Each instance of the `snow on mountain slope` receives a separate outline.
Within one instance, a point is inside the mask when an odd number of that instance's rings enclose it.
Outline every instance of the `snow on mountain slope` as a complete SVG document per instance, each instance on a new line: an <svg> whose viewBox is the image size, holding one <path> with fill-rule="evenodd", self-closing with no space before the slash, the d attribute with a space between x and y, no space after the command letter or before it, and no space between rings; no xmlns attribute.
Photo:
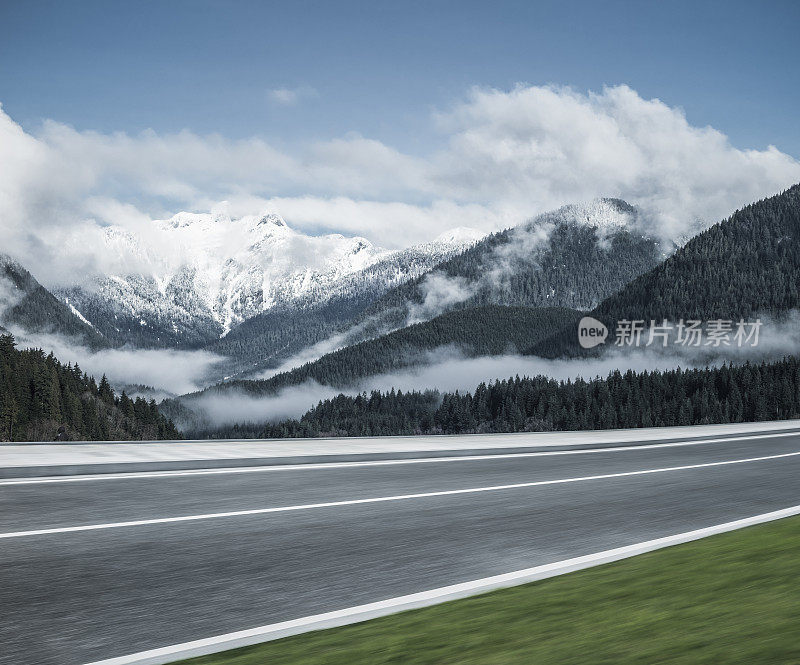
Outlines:
<svg viewBox="0 0 800 665"><path fill-rule="evenodd" d="M489 305L525 306L529 307L554 306L581 310L590 309L634 278L663 260L664 254L658 242L648 235L639 210L620 199L607 198L566 206L536 216L522 224L486 237L417 278L409 280L386 292L367 306L352 323L359 336L347 339L350 344L419 322L426 321L452 309Z"/></svg>
<svg viewBox="0 0 800 665"><path fill-rule="evenodd" d="M80 342L93 349L108 347L108 341L102 337L73 305L62 302L43 286L19 262L0 252L0 320L3 330L11 330L24 341L28 334L56 335Z"/></svg>
<svg viewBox="0 0 800 665"><path fill-rule="evenodd" d="M376 295L419 274L482 238L484 234L470 229L454 229L431 242L403 250L385 250L360 237L348 237L338 234L310 236L291 229L281 217L272 213L234 218L222 213L181 213L167 220L156 221L143 238L114 225L104 233L105 251L116 265L131 267L120 274L99 275L82 284L62 289L59 294L113 341L148 346L198 346L224 335L241 322L279 306L307 307L323 303L332 297L372 292Z"/></svg>
<svg viewBox="0 0 800 665"><path fill-rule="evenodd" d="M386 251L375 247L364 238L356 237L347 238L341 235L307 236L290 229L281 217L273 214L232 219L226 216L198 215L181 213L170 220L157 223L169 246L174 247L184 263L194 269L194 291L221 326L224 333L237 323L277 304L312 296L346 276L359 271L388 255ZM167 283L170 276L166 275L161 278Z"/></svg>
<svg viewBox="0 0 800 665"><path fill-rule="evenodd" d="M639 217L639 210L621 199L609 198L602 198L582 203L566 205L554 211L544 213L531 220L530 224L554 223L576 223L597 228L598 230L611 232L635 227Z"/></svg>

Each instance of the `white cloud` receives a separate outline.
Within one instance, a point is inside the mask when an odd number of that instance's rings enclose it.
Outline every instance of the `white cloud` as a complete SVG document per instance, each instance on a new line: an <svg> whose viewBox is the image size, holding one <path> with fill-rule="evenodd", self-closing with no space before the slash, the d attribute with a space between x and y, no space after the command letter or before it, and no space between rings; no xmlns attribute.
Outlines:
<svg viewBox="0 0 800 665"><path fill-rule="evenodd" d="M314 88L307 86L300 86L295 88L282 87L273 89L268 92L268 96L271 101L277 104L285 106L295 106L302 98L314 98L318 96L318 92Z"/></svg>
<svg viewBox="0 0 800 665"><path fill-rule="evenodd" d="M739 150L716 128L691 126L682 111L657 100L645 100L627 86L611 87L595 94L548 86L520 86L509 91L475 88L466 98L433 118L445 136L445 147L423 155L409 155L392 146L355 134L290 149L280 149L257 137L238 140L189 132L162 135L149 130L136 135L82 131L49 120L35 134L27 133L0 109L0 214L5 250L15 255L47 283L69 281L71 275L88 273L98 260L94 230L105 224L121 224L140 234L151 219L168 217L179 210L206 211L225 199L234 215L274 209L299 229L362 235L379 245L393 247L426 241L452 226L468 226L491 232L563 204L612 195L643 207L657 231L676 237L694 228L697 218L712 224L748 202L767 196L800 181L800 162L771 145L762 150ZM69 257L63 251L72 229L82 227L88 239ZM299 87L278 95L288 102L301 95Z"/></svg>
<svg viewBox="0 0 800 665"><path fill-rule="evenodd" d="M92 351L69 339L56 335L30 334L12 327L19 348L40 348L47 352L53 352L61 363L78 363L82 370L98 379L105 373L113 385L139 384L149 386L160 392L183 394L195 391L207 386L218 367L225 359L212 353L204 351L192 351L121 348Z"/></svg>
<svg viewBox="0 0 800 665"><path fill-rule="evenodd" d="M619 197L644 208L654 216L660 227L670 234L680 234L696 217L714 223L740 206L800 181L800 162L770 146L763 150L739 150L732 146L725 135L711 127L693 127L680 109L672 108L657 99L645 100L627 86L608 87L601 93L580 94L568 88L520 86L509 92L474 88L466 102L437 118L442 129L452 134L449 150L440 156L438 171L442 184L460 197L471 195L474 200L503 200L516 207L527 205L539 212L565 203L605 196Z"/></svg>
<svg viewBox="0 0 800 665"><path fill-rule="evenodd" d="M442 392L474 391L479 383L505 379L516 376L533 376L544 375L557 380L605 378L612 371L666 370L690 363L690 359L673 355L650 353L621 354L613 352L599 358L588 360L547 360L532 356L511 355L472 357L465 357L456 348L444 347L426 354L424 363L400 371L366 377L358 385L348 388L335 388L312 381L282 389L273 395L256 396L232 389L221 393L209 392L183 402L201 419L206 426L220 426L245 422L260 423L300 417L319 402L343 394L351 395L378 390L386 392L392 389L406 391L438 390Z"/></svg>
<svg viewBox="0 0 800 665"><path fill-rule="evenodd" d="M436 271L425 275L419 286L420 291L423 297L423 302L419 304L409 303L406 325L409 325L430 319L452 306L465 301L474 295L477 289L477 283L468 280L460 276L450 277L440 271Z"/></svg>
<svg viewBox="0 0 800 665"><path fill-rule="evenodd" d="M195 414L201 427L209 427L229 425L237 423L258 423L273 422L298 417L319 401L335 396L341 392L314 382L308 382L302 385L286 388L276 395L268 397L257 397L238 390L230 390L222 394L204 393L198 398L184 403ZM177 426L191 429L194 423L179 422Z"/></svg>

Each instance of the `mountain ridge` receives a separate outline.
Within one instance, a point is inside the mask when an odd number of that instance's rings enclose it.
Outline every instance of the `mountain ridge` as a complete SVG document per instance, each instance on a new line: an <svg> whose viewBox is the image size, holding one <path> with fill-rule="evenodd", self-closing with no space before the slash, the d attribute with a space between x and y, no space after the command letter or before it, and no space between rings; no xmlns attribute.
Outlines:
<svg viewBox="0 0 800 665"><path fill-rule="evenodd" d="M695 236L662 263L633 280L617 293L610 296L592 310L591 315L605 323L613 340L617 321L625 320L663 321L724 319L729 320L747 319L767 314L780 316L791 310L800 308L800 183L773 196L751 203ZM561 330L526 352L547 357L594 355L602 352L602 346L587 352L579 348L575 330Z"/></svg>
<svg viewBox="0 0 800 665"><path fill-rule="evenodd" d="M358 328L360 337L352 338L354 342L433 317L446 311L491 304L536 307L563 307L587 311L636 277L659 263L666 254L659 241L647 236L640 222L638 209L619 199L598 199L582 204L572 204L538 216L521 225L492 234L425 273L386 292L365 309L351 324Z"/></svg>
<svg viewBox="0 0 800 665"><path fill-rule="evenodd" d="M8 255L0 253L0 323L3 330L15 329L30 334L57 334L95 349L110 347L108 340L69 302L62 302L38 282L34 276L17 261Z"/></svg>
<svg viewBox="0 0 800 665"><path fill-rule="evenodd" d="M387 250L375 246L363 237L335 234L308 236L292 229L274 212L235 218L219 213L181 213L153 223L153 238L146 242L120 227L109 227L103 234L112 263L138 265L136 272L97 275L88 283L59 288L58 294L76 305L95 326L116 343L133 342L139 346L197 348L226 336L238 325L262 313L293 307L313 307L350 292L379 293L395 284L412 277L474 242L482 233L468 229L455 229L428 243L401 250ZM169 248L170 256L164 256L162 248Z"/></svg>

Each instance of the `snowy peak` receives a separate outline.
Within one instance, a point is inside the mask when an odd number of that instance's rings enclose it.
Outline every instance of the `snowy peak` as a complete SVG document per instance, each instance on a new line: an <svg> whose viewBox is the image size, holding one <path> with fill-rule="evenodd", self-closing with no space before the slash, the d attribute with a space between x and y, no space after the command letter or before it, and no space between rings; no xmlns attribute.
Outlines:
<svg viewBox="0 0 800 665"><path fill-rule="evenodd" d="M264 213L259 219L257 223L258 226L267 225L278 227L287 227L286 223L281 216L274 213Z"/></svg>
<svg viewBox="0 0 800 665"><path fill-rule="evenodd" d="M176 214L168 220L156 220L154 224L165 229L171 228L175 229L189 227L193 227L197 228L198 226L222 222L230 222L230 217L222 213L194 213L183 211Z"/></svg>
<svg viewBox="0 0 800 665"><path fill-rule="evenodd" d="M224 206L209 212L182 212L139 228L112 226L104 230L104 272L87 285L85 281L60 290L59 296L113 343L196 348L227 335L234 327L261 314L309 311L319 306L371 303L389 290L414 279L483 240L487 234L472 228L458 227L445 232L429 242L394 251L379 247L363 237L338 234L308 235L292 228L280 215L270 210L239 217L231 216ZM538 224L555 227L560 223L587 225L598 228L601 237L635 225L639 212L620 199L600 199L586 203L569 205L531 220L516 230L523 232ZM73 244L89 241L76 235Z"/></svg>
<svg viewBox="0 0 800 665"><path fill-rule="evenodd" d="M541 223L576 223L581 225L592 226L602 230L615 230L630 229L635 226L639 218L639 213L637 209L621 199L611 198L602 198L583 203L566 205L554 211L542 214L530 221L534 224Z"/></svg>
<svg viewBox="0 0 800 665"><path fill-rule="evenodd" d="M395 251L379 247L363 237L338 234L308 235L292 228L279 214L269 210L238 217L230 215L225 205L208 212L181 212L138 229L114 225L103 229L105 273L60 290L59 295L114 343L162 346L197 346L225 335L242 322L272 310L305 309L330 302L350 299L367 302L400 283L413 278L480 240L485 234L473 229L456 228L430 242ZM77 245L88 240L77 235L72 241Z"/></svg>
<svg viewBox="0 0 800 665"><path fill-rule="evenodd" d="M487 234L479 230L467 227L457 227L444 232L435 238L433 241L435 243L460 247L467 247L483 239Z"/></svg>
<svg viewBox="0 0 800 665"><path fill-rule="evenodd" d="M470 245L485 235L472 229L453 229L431 242L401 250L389 250L376 246L364 237L338 234L308 235L291 228L281 216L271 211L234 218L223 209L206 213L180 212L167 219L155 220L149 228L136 232L120 226L106 227L103 239L110 269L86 288L78 286L63 289L61 295L107 334L125 341L130 337L157 345L196 344L205 339L226 335L235 325L276 307L304 308L356 294L367 299L419 274Z"/></svg>

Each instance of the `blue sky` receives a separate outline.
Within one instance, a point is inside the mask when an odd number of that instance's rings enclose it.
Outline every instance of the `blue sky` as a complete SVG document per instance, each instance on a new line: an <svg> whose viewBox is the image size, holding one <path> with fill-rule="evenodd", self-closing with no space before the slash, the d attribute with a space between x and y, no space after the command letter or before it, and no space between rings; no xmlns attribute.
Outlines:
<svg viewBox="0 0 800 665"><path fill-rule="evenodd" d="M647 100L656 96L672 107L682 107L692 126L711 125L729 136L736 147L762 149L770 144L795 157L800 156L797 110L800 106L800 40L800 3L794 2L385 2L219 2L215 1L55 2L0 0L0 99L7 114L31 132L49 117L79 130L175 132L185 128L201 134L216 132L231 138L262 136L275 145L317 140L356 133L385 142L409 154L423 153L443 138L431 121L431 112L448 109L476 85L509 89L516 83L569 85L580 91L601 90L604 85L627 84ZM295 104L278 104L268 91L283 88L301 91Z"/></svg>
<svg viewBox="0 0 800 665"><path fill-rule="evenodd" d="M428 241L459 226L491 233L567 204L614 196L638 206L651 231L671 240L687 237L744 205L800 182L800 134L797 130L800 2L471 2L467 1L261 2L202 0L70 1L0 0L0 230L4 248L54 284L86 266L104 265L105 272L123 270L127 257L112 266L103 245L104 229L114 225L145 239L153 236L153 222L182 211L226 213L234 217L272 212L282 215L292 229L313 234L331 232L362 236L382 247L397 248Z"/></svg>

